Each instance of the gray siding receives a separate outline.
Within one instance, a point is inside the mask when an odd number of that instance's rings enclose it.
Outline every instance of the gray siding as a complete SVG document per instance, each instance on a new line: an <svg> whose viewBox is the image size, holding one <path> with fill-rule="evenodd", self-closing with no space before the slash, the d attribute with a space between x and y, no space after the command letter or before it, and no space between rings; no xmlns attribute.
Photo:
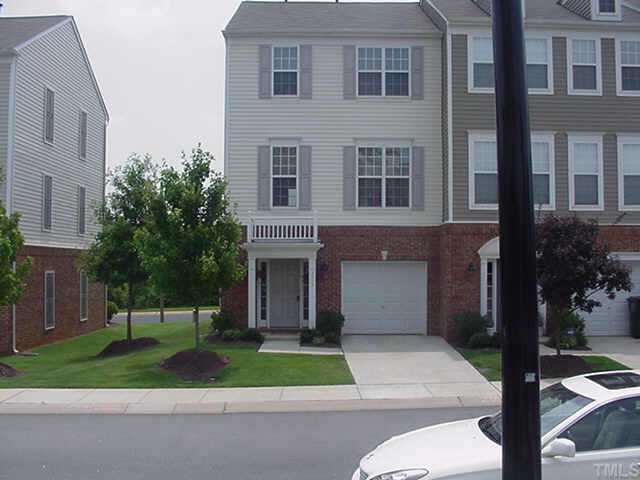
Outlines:
<svg viewBox="0 0 640 480"><path fill-rule="evenodd" d="M78 248L85 248L98 230L93 213L96 206L103 199L105 114L71 22L69 22L42 37L20 51L16 74L16 118L13 198L15 209L22 214L21 227L26 244ZM45 144L43 137L44 90L47 86L56 92L54 145ZM42 180L44 173L53 176L53 215L51 232L42 230ZM77 235L77 191L79 185L86 187L86 235ZM79 158L79 113L82 109L88 113L87 159Z"/></svg>
<svg viewBox="0 0 640 480"><path fill-rule="evenodd" d="M616 133L640 133L640 98L616 96L615 51L613 39L602 39L603 96L568 96L567 89L566 40L561 37L553 37L554 95L529 95L531 131L556 131L555 145L556 191L556 205L558 213L567 213L569 208L567 166L567 132L604 133L605 212L579 212L580 216L597 219L604 223L614 223L619 217L617 193L617 158ZM497 211L472 211L468 209L468 155L467 132L471 130L495 130L495 99L493 95L467 92L467 43L465 35L453 35L453 111L455 116L453 120L454 221L497 221ZM640 223L640 212L627 212L622 223Z"/></svg>
<svg viewBox="0 0 640 480"><path fill-rule="evenodd" d="M0 57L0 201L6 209L6 184L5 180L7 171L8 133L10 81L11 63L6 59Z"/></svg>

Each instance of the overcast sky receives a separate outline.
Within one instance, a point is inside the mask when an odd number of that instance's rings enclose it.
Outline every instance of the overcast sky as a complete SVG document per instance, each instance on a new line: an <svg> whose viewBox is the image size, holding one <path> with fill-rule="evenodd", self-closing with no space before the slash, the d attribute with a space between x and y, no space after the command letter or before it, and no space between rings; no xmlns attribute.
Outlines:
<svg viewBox="0 0 640 480"><path fill-rule="evenodd" d="M242 0L0 0L4 5L1 16L68 14L75 17L110 114L108 133L108 166L112 167L124 161L131 152L149 153L156 159L178 164L180 151L188 151L199 141L216 156L217 169L222 170L224 142L224 41L221 32Z"/></svg>

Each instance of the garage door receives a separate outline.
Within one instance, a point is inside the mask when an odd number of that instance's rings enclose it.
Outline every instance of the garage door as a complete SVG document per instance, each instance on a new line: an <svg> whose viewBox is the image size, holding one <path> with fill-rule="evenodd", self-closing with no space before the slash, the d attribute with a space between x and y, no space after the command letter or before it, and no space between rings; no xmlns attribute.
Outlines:
<svg viewBox="0 0 640 480"><path fill-rule="evenodd" d="M427 284L427 262L342 262L342 312L346 319L344 332L354 334L426 334Z"/></svg>
<svg viewBox="0 0 640 480"><path fill-rule="evenodd" d="M591 314L581 313L586 323L586 331L587 335L595 336L614 335L629 335L628 312L628 308L626 299L630 296L640 296L640 262L625 262L632 269L631 278L634 285L631 292L619 292L614 300L608 299L605 294L599 293L592 297L602 303L602 307L596 308Z"/></svg>

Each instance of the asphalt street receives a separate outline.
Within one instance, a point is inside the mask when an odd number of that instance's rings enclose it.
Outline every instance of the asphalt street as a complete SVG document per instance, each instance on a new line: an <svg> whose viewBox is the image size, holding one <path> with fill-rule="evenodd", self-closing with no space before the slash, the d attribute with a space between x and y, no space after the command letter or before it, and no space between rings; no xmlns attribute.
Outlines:
<svg viewBox="0 0 640 480"><path fill-rule="evenodd" d="M491 413L491 408L456 409L315 413L159 416L69 415L0 415L0 479L23 480L53 479L57 480L136 479L171 480L181 479L234 480L348 480L361 457L377 445L391 436L424 426Z"/></svg>
<svg viewBox="0 0 640 480"><path fill-rule="evenodd" d="M149 323L160 323L160 316L159 312L141 312L132 314L132 320L134 324ZM168 323L184 321L192 321L193 317L191 312L167 312L165 314L165 322ZM207 310L200 312L200 324L209 323L212 311ZM126 310L125 312L121 312L116 315L113 320L115 323L122 324L126 324Z"/></svg>

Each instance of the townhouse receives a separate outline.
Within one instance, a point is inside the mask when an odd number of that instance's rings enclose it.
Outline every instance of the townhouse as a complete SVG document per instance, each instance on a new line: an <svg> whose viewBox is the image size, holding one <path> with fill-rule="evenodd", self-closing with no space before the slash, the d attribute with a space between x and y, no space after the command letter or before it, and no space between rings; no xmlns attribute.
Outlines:
<svg viewBox="0 0 640 480"><path fill-rule="evenodd" d="M19 261L31 256L32 266L21 301L14 306L0 308L0 355L10 353L100 328L105 324L105 290L103 286L89 282L86 273L78 270L77 259L99 230L93 212L104 196L106 126L108 114L76 25L72 17L64 16L40 17L0 17L0 169L4 173L0 188L0 200L9 213L21 213L20 229L25 239L25 246L19 253Z"/></svg>
<svg viewBox="0 0 640 480"><path fill-rule="evenodd" d="M346 333L410 333L452 336L452 316L468 309L492 315L496 322L500 265L497 217L497 183L490 2L483 0L425 0L419 3L243 2L223 33L227 43L226 86L225 171L240 220L246 228L247 277L225 297L226 304L248 327L292 329L315 325L317 311L337 308L346 316ZM640 125L640 7L630 2L586 0L580 1L524 0L536 211L598 219L613 252L632 267L637 295L640 291ZM627 334L626 293L585 318L591 335Z"/></svg>

